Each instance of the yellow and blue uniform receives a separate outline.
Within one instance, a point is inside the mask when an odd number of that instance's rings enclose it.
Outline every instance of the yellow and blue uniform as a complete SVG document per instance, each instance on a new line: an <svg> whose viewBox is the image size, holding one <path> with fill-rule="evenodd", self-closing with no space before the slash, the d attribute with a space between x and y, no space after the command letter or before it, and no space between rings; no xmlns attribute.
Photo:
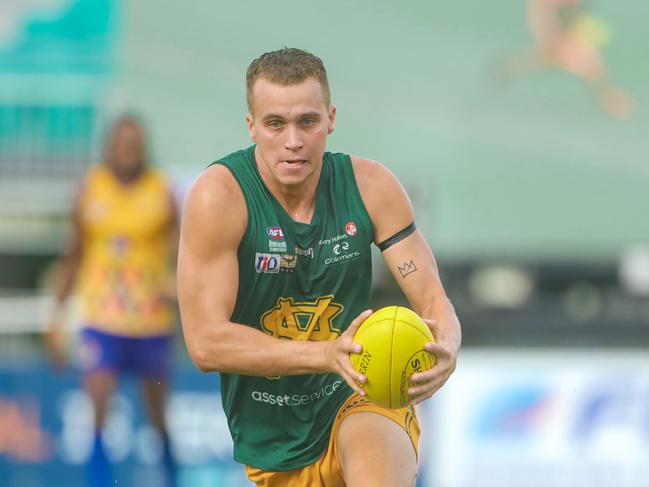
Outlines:
<svg viewBox="0 0 649 487"><path fill-rule="evenodd" d="M172 271L170 263L168 232L174 213L168 182L159 172L148 168L135 180L127 184L121 183L107 165L99 164L89 169L80 198L80 222L83 253L78 283L79 317L83 325L81 357L82 366L87 371L108 368L120 372L133 372L148 376L165 376L168 365L166 358L175 322L175 310L166 293L171 287Z"/></svg>

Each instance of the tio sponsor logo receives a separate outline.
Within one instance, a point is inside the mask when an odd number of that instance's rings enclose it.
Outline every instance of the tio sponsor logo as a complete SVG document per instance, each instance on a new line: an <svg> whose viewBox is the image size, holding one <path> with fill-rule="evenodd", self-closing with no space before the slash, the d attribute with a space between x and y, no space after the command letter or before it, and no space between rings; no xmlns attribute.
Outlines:
<svg viewBox="0 0 649 487"><path fill-rule="evenodd" d="M277 226L267 227L267 233L269 238L275 241L284 241L284 234L281 228L282 227Z"/></svg>
<svg viewBox="0 0 649 487"><path fill-rule="evenodd" d="M351 221L350 221L346 224L345 229L345 231L348 235L353 237L357 235L357 228L355 222Z"/></svg>
<svg viewBox="0 0 649 487"><path fill-rule="evenodd" d="M276 254L256 253L255 258L255 268L257 273L279 273L280 267L280 254Z"/></svg>

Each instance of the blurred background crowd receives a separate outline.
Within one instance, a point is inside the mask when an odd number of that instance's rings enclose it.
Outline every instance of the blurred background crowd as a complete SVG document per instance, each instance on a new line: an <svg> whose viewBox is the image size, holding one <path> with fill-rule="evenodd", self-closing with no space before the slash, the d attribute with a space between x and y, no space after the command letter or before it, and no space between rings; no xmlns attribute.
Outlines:
<svg viewBox="0 0 649 487"><path fill-rule="evenodd" d="M0 0L0 486L84 486L83 466L92 451L92 408L78 381L74 307L66 317L72 365L56 371L47 364L40 339L54 307L58 260L67 247L75 191L89 166L102 160L107 132L117 117L136 112L144 124L149 161L169 178L178 209L189 185L211 161L250 143L245 128L245 67L261 53L284 46L304 48L321 57L327 67L338 122L327 149L366 156L383 162L398 176L412 197L418 222L438 259L445 286L463 325L464 344L457 371L444 389L420 409L425 430L419 487L646 487L649 442L649 225L647 221L649 168L649 46L645 26L649 4L640 0L618 2L559 0L441 2L378 0L332 0L324 4L297 2L241 2L126 0ZM180 486L245 486L242 466L232 463L230 438L221 408L217 375L202 375L192 368L178 332L174 344L174 362L166 419ZM163 448L157 431L147 421L133 383L125 380L111 402L104 436L122 485L160 485ZM405 302L378 258L373 274L376 306Z"/></svg>

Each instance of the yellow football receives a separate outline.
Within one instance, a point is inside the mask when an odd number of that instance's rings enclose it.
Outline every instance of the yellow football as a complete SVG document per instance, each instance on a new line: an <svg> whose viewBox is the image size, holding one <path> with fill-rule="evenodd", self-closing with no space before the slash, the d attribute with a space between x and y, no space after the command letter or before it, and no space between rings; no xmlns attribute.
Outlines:
<svg viewBox="0 0 649 487"><path fill-rule="evenodd" d="M363 322L355 334L354 341L362 345L363 349L361 354L350 353L351 363L356 370L366 376L365 391L369 400L385 408L400 408L406 406L409 401L407 391L411 383L410 378L413 373L428 370L435 364L437 358L424 349L424 343L435 340L429 327L415 312L405 307L389 306L376 311Z"/></svg>

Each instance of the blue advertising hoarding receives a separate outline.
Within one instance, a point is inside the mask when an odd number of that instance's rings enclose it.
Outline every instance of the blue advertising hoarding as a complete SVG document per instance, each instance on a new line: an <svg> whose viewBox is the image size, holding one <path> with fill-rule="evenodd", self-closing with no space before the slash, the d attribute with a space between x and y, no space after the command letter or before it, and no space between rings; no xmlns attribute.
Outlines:
<svg viewBox="0 0 649 487"><path fill-rule="evenodd" d="M84 466L92 447L93 423L92 410L88 398L80 387L78 375L72 371L56 374L44 363L0 366L0 485L28 487L84 486ZM235 487L252 485L245 479L243 466L232 461L232 443L221 405L218 374L200 374L188 363L175 370L168 402L167 422L174 454L179 464L179 486L210 486ZM160 461L162 450L156 432L147 422L137 384L132 380L124 379L112 401L104 435L109 457L114 462L119 484L123 486L160 485L162 476Z"/></svg>
<svg viewBox="0 0 649 487"><path fill-rule="evenodd" d="M645 460L649 455L649 353L642 350L614 350L475 349L463 351L456 373L434 399L431 417L438 444L445 448L429 448L425 454L431 469L431 485L442 487L646 487L649 476L649 466Z"/></svg>

